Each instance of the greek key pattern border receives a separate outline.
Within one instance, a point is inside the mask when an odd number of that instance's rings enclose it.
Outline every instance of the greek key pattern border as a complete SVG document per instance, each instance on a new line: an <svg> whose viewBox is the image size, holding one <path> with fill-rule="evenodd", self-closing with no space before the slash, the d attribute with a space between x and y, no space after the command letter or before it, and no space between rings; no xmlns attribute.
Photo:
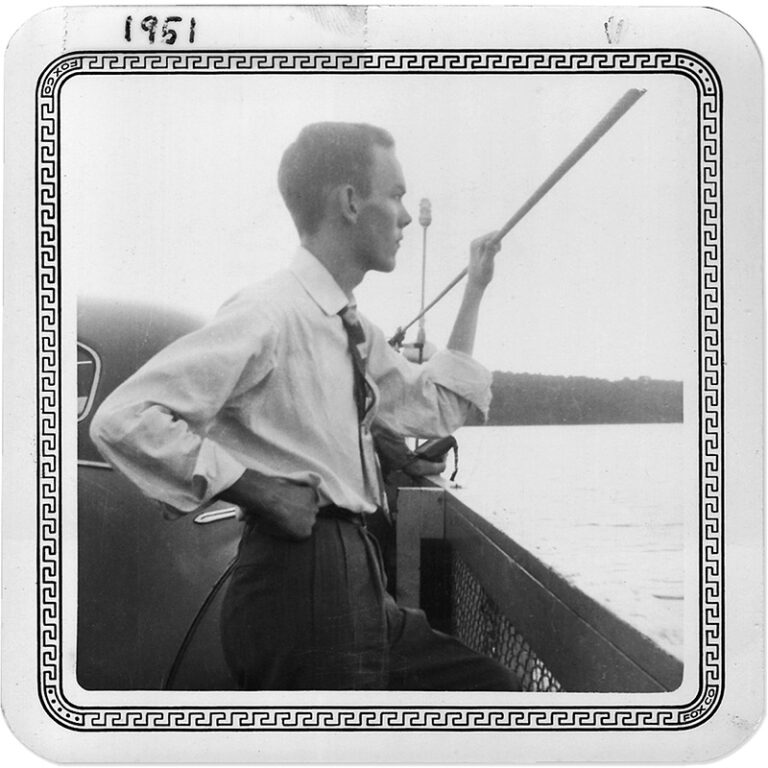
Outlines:
<svg viewBox="0 0 768 768"><path fill-rule="evenodd" d="M609 50L284 51L72 52L52 62L39 77L36 98L36 175L38 415L38 695L49 716L64 727L83 731L310 730L680 730L701 724L715 712L724 688L723 399L722 278L722 95L718 75L703 58L683 50ZM144 74L206 74L427 73L584 74L678 74L694 82L698 96L699 163L700 503L700 686L694 700L680 706L536 706L531 694L532 706L488 707L249 707L245 706L133 707L80 705L67 699L63 689L60 411L61 381L59 173L59 97L63 84L75 75Z"/></svg>

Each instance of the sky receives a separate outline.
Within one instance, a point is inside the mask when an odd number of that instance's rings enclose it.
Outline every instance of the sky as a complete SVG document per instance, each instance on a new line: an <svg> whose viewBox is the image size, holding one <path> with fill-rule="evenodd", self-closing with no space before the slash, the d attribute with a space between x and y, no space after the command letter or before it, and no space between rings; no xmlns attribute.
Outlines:
<svg viewBox="0 0 768 768"><path fill-rule="evenodd" d="M276 176L281 153L306 123L323 120L363 121L383 126L393 134L409 190L404 202L413 216L392 274L369 274L356 294L361 310L389 334L419 312L423 234L417 220L420 198L430 198L434 218L427 232L426 298L435 295L466 263L471 239L500 227L629 88L646 88L647 93L504 240L494 279L483 304L475 356L491 369L547 374L685 379L695 375L697 263L695 91L687 79L670 75L473 75L153 76L73 77L62 90L62 260L80 295L156 302L209 317L234 291L288 263L298 238L277 189ZM446 343L462 293L459 286L426 317L427 338L440 347Z"/></svg>

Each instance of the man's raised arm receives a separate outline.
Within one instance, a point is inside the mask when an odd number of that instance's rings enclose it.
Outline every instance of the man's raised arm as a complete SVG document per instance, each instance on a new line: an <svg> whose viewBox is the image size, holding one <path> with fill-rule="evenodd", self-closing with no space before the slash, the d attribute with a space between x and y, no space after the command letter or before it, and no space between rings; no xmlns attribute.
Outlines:
<svg viewBox="0 0 768 768"><path fill-rule="evenodd" d="M462 301L447 347L451 350L471 355L473 351L480 304L486 288L492 279L494 268L494 258L502 246L495 240L496 232L478 238L473 241L470 248L470 261L468 269L468 277Z"/></svg>

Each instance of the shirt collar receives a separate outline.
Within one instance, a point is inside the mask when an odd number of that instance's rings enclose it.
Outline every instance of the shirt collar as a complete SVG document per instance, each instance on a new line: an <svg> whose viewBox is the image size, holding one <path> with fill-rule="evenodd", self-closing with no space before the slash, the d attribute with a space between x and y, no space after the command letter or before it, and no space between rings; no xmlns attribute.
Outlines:
<svg viewBox="0 0 768 768"><path fill-rule="evenodd" d="M354 297L347 297L328 270L311 252L300 246L296 251L290 265L290 270L302 285L309 295L326 315L336 315L349 304L355 304Z"/></svg>

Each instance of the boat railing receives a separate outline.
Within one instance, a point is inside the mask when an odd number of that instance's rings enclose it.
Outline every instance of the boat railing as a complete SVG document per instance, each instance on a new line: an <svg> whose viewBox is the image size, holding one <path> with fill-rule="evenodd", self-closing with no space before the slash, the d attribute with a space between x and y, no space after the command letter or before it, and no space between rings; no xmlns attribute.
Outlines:
<svg viewBox="0 0 768 768"><path fill-rule="evenodd" d="M454 495L448 487L427 483L422 486L399 489L396 534L396 590L398 602L405 607L422 607L436 626L450 632L469 646L496 659L517 673L525 691L651 692L675 690L682 682L683 663L522 547Z"/></svg>

